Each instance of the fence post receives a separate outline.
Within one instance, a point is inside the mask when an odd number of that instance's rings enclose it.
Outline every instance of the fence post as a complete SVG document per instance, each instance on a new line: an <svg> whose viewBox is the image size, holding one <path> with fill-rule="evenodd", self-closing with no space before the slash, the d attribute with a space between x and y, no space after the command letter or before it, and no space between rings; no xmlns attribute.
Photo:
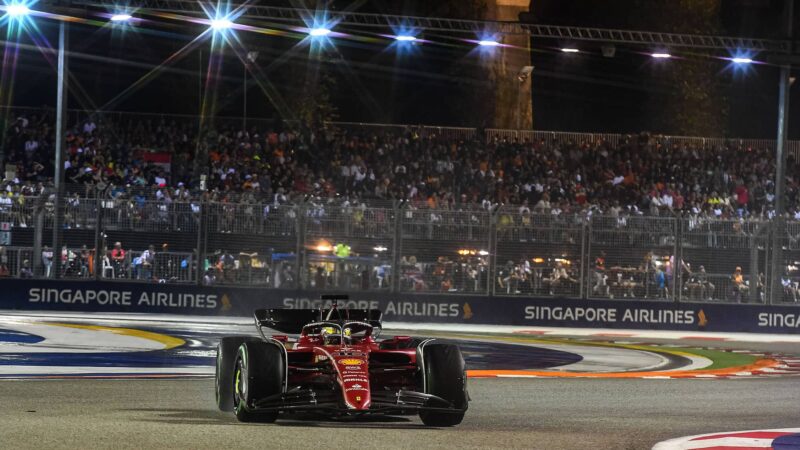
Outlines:
<svg viewBox="0 0 800 450"><path fill-rule="evenodd" d="M490 223L489 234L489 264L487 276L487 285L486 289L489 296L495 296L496 286L495 280L496 276L497 256L498 241L497 236L498 228L497 230L498 214L500 209L499 204L489 211L490 212L489 219Z"/></svg>
<svg viewBox="0 0 800 450"><path fill-rule="evenodd" d="M682 234L683 222L680 216L672 216L675 223L673 228L674 238L673 254L675 255L675 267L673 267L673 284L672 288L673 296L673 301L680 302L682 298L683 272L684 263L682 249Z"/></svg>
<svg viewBox="0 0 800 450"><path fill-rule="evenodd" d="M581 229L580 234L581 242L580 271L579 298L588 298L588 294L589 286L591 286L591 280L588 279L590 266L589 255L587 247L586 236L585 230L590 219L587 215L581 218Z"/></svg>
<svg viewBox="0 0 800 450"><path fill-rule="evenodd" d="M400 281L402 274L402 269L400 265L402 249L402 231L403 217L405 206L405 202L401 201L393 201L394 221L394 231L392 255L391 283L390 290L393 293L398 293L400 290Z"/></svg>
<svg viewBox="0 0 800 450"><path fill-rule="evenodd" d="M299 204L294 206L296 209L295 219L296 229L296 255L295 259L296 289L305 289L307 286L307 282L305 274L302 269L306 267L305 256L305 228L307 209L306 201L304 200Z"/></svg>
<svg viewBox="0 0 800 450"><path fill-rule="evenodd" d="M768 225L766 234L767 238L766 243L769 243L769 238L772 237L774 243L769 250L781 252L779 255L772 254L772 263L763 269L765 273L769 273L769 278L764 278L764 304L771 304L778 303L778 293L783 291L780 278L783 273L781 269L783 261L783 247L781 230L785 230L784 220L783 216L776 216ZM758 303L758 279L753 277L754 272L758 276L756 272L756 267L758 267L758 244L750 243L750 301ZM768 257L766 261L771 261Z"/></svg>
<svg viewBox="0 0 800 450"><path fill-rule="evenodd" d="M93 264L93 268L94 279L99 281L102 277L102 262L105 255L105 243L103 227L103 219L104 207L102 198L99 196L95 198L96 206L96 217L94 239L94 248L95 248Z"/></svg>
<svg viewBox="0 0 800 450"><path fill-rule="evenodd" d="M784 273L782 266L774 267L771 262L771 242L769 241L770 233L775 225L771 222L764 222L759 229L759 239L762 239L762 234L767 234L763 241L765 250L763 263L764 271L766 275L765 298L765 304L776 304L783 301L784 290L782 284ZM787 251L790 251L788 238L791 234L785 221L784 226L775 231L775 238L782 239L781 249L784 242L787 246ZM772 277L777 277L780 282L779 289L773 292L773 284L771 283ZM761 233L761 229L765 229L767 233ZM758 241L753 245L758 246Z"/></svg>
<svg viewBox="0 0 800 450"><path fill-rule="evenodd" d="M41 274L45 274L42 264L42 236L44 228L44 204L43 203L34 208L35 220L34 241L33 252L32 269L37 277ZM41 195L39 200L42 200Z"/></svg>
<svg viewBox="0 0 800 450"><path fill-rule="evenodd" d="M207 202L202 198L198 205L199 210L198 215L199 220L197 234L196 252L197 258L195 272L195 281L197 285L202 285L205 272L205 265L207 249L208 217Z"/></svg>

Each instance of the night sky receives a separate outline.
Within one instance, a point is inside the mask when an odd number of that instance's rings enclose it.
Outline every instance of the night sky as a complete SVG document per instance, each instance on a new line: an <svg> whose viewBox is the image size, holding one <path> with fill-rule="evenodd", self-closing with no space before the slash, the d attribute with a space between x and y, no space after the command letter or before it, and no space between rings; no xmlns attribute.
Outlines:
<svg viewBox="0 0 800 450"><path fill-rule="evenodd" d="M422 44L400 54L376 38L369 41L339 40L310 63L307 48L288 53L298 39L243 33L239 35L248 50L259 50L258 66L268 71L261 82L269 81L284 98L299 94L295 76L318 70L336 80L332 96L340 120L353 121L469 125L460 98L488 88L487 81L480 76L478 57L469 44L436 34L423 36L432 41L448 42L449 46ZM88 95L71 95L70 108L90 109L105 105L117 110L197 115L209 57L209 43L202 44L117 103L106 105L115 96L189 42L205 27L161 19L157 23L142 24L127 33L80 24L71 25L70 46L75 55L69 62L73 76ZM581 44L582 54L568 56L558 51L558 41L533 41L534 128L552 130L630 132L649 130L648 109L671 94L671 86L659 77L659 67L642 54L650 49L617 47L615 58L603 58L598 44ZM730 103L729 136L774 138L776 130L777 88L777 69L762 64L747 71L732 71L720 60L720 71ZM654 17L636 20L647 15L647 1L639 0L635 15L627 1L535 0L533 13L543 23L625 28L636 28L635 24L658 24ZM776 37L782 10L781 0L724 0L720 20L722 34L762 37ZM55 104L55 68L37 51L21 51L16 71L13 105L37 106ZM222 80L217 84L219 115L238 116L242 114L243 64L228 50L223 58ZM403 2L367 2L362 11L405 12L409 14L448 13L447 8L432 8L424 2L407 1ZM276 111L251 80L248 91L249 116L263 118L277 117ZM39 21L40 32L53 46L58 42L55 24ZM800 138L800 112L790 119L790 138ZM791 101L800 106L800 96L794 88ZM28 36L21 37L23 43L33 44Z"/></svg>

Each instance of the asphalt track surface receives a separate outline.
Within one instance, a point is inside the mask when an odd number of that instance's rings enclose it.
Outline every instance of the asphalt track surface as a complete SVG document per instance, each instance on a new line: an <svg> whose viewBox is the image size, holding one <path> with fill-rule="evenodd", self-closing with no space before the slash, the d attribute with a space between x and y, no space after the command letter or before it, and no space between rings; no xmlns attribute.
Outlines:
<svg viewBox="0 0 800 450"><path fill-rule="evenodd" d="M276 425L238 424L233 416L214 409L212 379L188 380L53 380L0 382L0 448L185 448L190 449L247 448L303 449L308 448L415 448L649 449L658 441L685 435L729 430L790 427L800 424L800 378L739 380L480 379L470 380L471 405L463 423L455 428L437 429L424 428L416 417L362 421L279 420Z"/></svg>
<svg viewBox="0 0 800 450"><path fill-rule="evenodd" d="M682 436L724 431L800 427L800 375L771 378L687 379L527 378L475 378L468 381L472 401L463 423L457 427L436 429L424 427L417 417L382 418L332 421L313 417L283 418L273 425L238 423L232 414L215 409L212 378L168 379L12 379L0 381L0 448L155 449L168 448L189 449L250 448L302 449L313 448L411 449L446 448L605 449L649 449L657 442ZM700 345L800 354L800 343L696 342ZM6 339L31 340L26 334L9 334Z"/></svg>

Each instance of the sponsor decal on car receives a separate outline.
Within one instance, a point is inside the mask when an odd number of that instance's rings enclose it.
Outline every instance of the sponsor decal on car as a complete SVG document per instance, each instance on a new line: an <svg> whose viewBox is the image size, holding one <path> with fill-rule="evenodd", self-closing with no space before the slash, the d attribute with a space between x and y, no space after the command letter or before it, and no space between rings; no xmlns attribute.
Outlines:
<svg viewBox="0 0 800 450"><path fill-rule="evenodd" d="M364 361L359 359L343 359L339 361L340 364L346 366L359 366L364 363Z"/></svg>
<svg viewBox="0 0 800 450"><path fill-rule="evenodd" d="M356 382L367 383L370 381L365 377L350 377L344 376L343 378L343 382L347 383L352 382Z"/></svg>
<svg viewBox="0 0 800 450"><path fill-rule="evenodd" d="M365 387L359 384L355 384L345 389L345 392L358 391L362 391L367 390Z"/></svg>

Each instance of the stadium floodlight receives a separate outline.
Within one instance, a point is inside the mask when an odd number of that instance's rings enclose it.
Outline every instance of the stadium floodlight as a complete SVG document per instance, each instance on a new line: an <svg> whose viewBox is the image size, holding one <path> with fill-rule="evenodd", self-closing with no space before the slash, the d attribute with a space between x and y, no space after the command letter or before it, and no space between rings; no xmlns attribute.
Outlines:
<svg viewBox="0 0 800 450"><path fill-rule="evenodd" d="M133 17L129 14L123 13L119 13L115 14L110 17L110 21L115 22L126 22L132 18Z"/></svg>
<svg viewBox="0 0 800 450"><path fill-rule="evenodd" d="M396 40L402 42L412 42L417 40L416 36L410 35L398 35L393 38Z"/></svg>
<svg viewBox="0 0 800 450"><path fill-rule="evenodd" d="M478 42L478 45L482 47L495 47L500 45L500 43L495 40L489 39L483 39Z"/></svg>
<svg viewBox="0 0 800 450"><path fill-rule="evenodd" d="M10 17L16 18L26 16L31 12L29 8L24 4L18 3L13 4L6 5L6 14Z"/></svg>
<svg viewBox="0 0 800 450"><path fill-rule="evenodd" d="M331 29L324 27L314 27L316 28L311 28L308 32L309 35L313 37L324 37L329 35L332 31Z"/></svg>
<svg viewBox="0 0 800 450"><path fill-rule="evenodd" d="M731 59L732 62L738 64L750 64L754 61L752 59L745 57L735 57Z"/></svg>
<svg viewBox="0 0 800 450"><path fill-rule="evenodd" d="M651 54L651 57L658 59L667 59L672 57L672 55L666 52L656 52Z"/></svg>
<svg viewBox="0 0 800 450"><path fill-rule="evenodd" d="M226 18L222 18L218 19L214 19L210 21L210 27L215 31L220 31L229 29L233 26L233 22Z"/></svg>
<svg viewBox="0 0 800 450"><path fill-rule="evenodd" d="M566 47L568 48L562 48L561 51L565 53L579 53L580 51L580 50L576 48L572 48Z"/></svg>

